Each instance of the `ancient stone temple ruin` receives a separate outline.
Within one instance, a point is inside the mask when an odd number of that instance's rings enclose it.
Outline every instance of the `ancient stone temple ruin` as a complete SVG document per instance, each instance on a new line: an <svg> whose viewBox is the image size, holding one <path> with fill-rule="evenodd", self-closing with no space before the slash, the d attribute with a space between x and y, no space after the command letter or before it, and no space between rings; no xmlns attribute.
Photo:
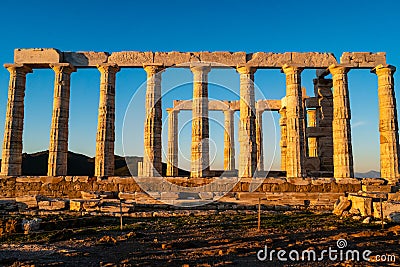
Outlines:
<svg viewBox="0 0 400 267"><path fill-rule="evenodd" d="M382 178L390 184L396 184L399 180L399 148L397 115L393 76L396 67L386 64L386 53L354 52L344 52L338 61L332 53L308 53L289 52L285 53L205 52L62 52L56 49L15 49L14 63L4 65L10 73L10 78L1 167L1 176L6 177L21 177L24 113L25 77L35 69L52 68L55 74L53 109L51 127L47 177L60 177L68 180L67 170L69 102L71 73L83 68L97 68L101 75L95 162L95 176L101 181L114 176L115 108L116 74L122 68L141 68L147 73L146 114L144 129L144 154L140 177L144 179L161 176L162 145L161 136L162 125L161 90L161 79L164 68L189 68L193 74L193 100L176 100L168 110L167 177L178 177L178 151L177 132L178 114L180 110L192 110L192 135L190 180L197 181L201 178L213 177L214 173L209 167L209 144L206 140L209 136L208 110L219 110L225 114L224 167L226 173L244 179L266 174L263 168L262 112L275 111L280 113L281 142L281 169L285 172L284 183L304 185L328 183L357 185L351 190L356 191L362 182L354 179L352 144L350 119L351 115L347 73L357 69L369 69L378 76L379 119L380 145L380 170ZM215 68L235 68L240 78L240 101L208 100L208 74ZM254 74L259 69L279 69L286 78L286 97L274 100L262 99L256 102L254 94ZM301 85L301 74L304 69L315 69L314 96L307 96ZM235 153L233 135L234 127L233 112L240 112L239 135L240 152ZM239 154L239 165L235 166L235 154ZM267 183L281 184L282 180L272 180ZM260 189L267 191L272 189L267 186Z"/></svg>

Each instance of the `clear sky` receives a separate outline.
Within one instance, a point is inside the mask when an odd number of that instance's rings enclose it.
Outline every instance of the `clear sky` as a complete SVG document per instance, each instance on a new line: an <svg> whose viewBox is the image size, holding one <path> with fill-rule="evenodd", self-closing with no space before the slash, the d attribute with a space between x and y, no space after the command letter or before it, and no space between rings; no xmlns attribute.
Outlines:
<svg viewBox="0 0 400 267"><path fill-rule="evenodd" d="M101 1L23 1L3 0L0 4L0 63L13 63L13 49L18 48L38 48L53 47L65 51L122 51L126 50L147 51L217 51L276 52L299 51L333 52L338 59L343 51L358 51L387 52L387 62L400 68L400 5L398 1L248 1ZM367 70L354 70L349 73L349 83L352 118L353 148L356 171L379 170L378 104L377 99L377 78ZM99 72L92 68L72 74L70 117L70 150L94 157L99 87ZM38 70L27 77L24 142L24 151L30 153L48 149L52 104L54 75L52 70ZM117 75L116 116L116 154L123 155L122 131L125 112L132 97L146 79L146 73L140 69L124 69ZM259 98L279 99L285 95L285 77L277 70L261 70L256 73L255 82L260 91ZM237 93L239 84L238 75L232 70L210 72L210 81L218 85L210 85L210 98L236 101L236 96L221 88L227 86ZM273 118L278 119L277 114L264 113L265 153L277 170L279 163L279 150L276 158L272 160L273 151L280 134L274 134L276 128L269 120ZM125 152L132 155L142 155L143 132L140 102L143 106L139 93L134 97L137 108L137 126L128 143L129 147ZM182 112L180 126L183 130L180 139L182 154L180 161L181 167L189 167L184 158L190 151L190 124L185 126L185 122L190 118L190 113ZM0 67L0 136L2 136L7 100L8 71ZM186 69L175 72L169 71L163 74L163 87L170 87L191 80L191 73ZM216 122L212 122L210 131L215 143L216 158L212 168L222 168L222 130ZM171 106L173 99L190 99L192 86L186 84L179 87L175 94L168 94L163 104L164 109ZM305 70L302 76L302 83L309 95L313 94L312 79L316 73L312 70ZM212 112L211 116L221 123L223 116L219 112ZM395 73L396 82L400 75ZM167 79L174 79L174 83Z"/></svg>

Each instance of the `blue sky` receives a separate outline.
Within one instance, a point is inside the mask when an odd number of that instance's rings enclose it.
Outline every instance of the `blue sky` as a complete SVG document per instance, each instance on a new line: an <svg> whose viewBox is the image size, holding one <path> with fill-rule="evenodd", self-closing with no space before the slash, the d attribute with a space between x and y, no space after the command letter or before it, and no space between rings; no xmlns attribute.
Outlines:
<svg viewBox="0 0 400 267"><path fill-rule="evenodd" d="M64 51L122 51L126 50L149 51L223 51L270 52L305 51L332 52L338 59L343 51L386 51L388 64L400 66L400 21L398 1L267 1L62 1L17 1L3 0L0 4L0 64L13 62L13 49L19 48L54 47ZM378 104L377 99L377 78L367 70L354 70L349 73L349 84L352 113L353 148L356 171L379 170ZM97 117L99 74L95 68L72 73L70 119L70 150L92 156L94 155ZM24 143L24 151L29 153L48 149L54 77L52 70L38 70L28 75L26 97ZM146 73L140 69L124 69L117 75L116 116L116 154L123 154L122 135L123 119L131 99L146 79ZM255 83L266 98L277 99L285 96L284 75L277 70L261 70L256 73ZM279 166L279 150L276 158L272 161L273 149L279 137L271 120L280 118L276 114L264 113L265 154L275 169ZM238 75L232 70L210 72L210 82L229 87L237 93L239 83ZM180 138L182 153L180 164L184 167L189 167L183 158L190 154L190 126L182 126L191 114L183 111L180 124L183 128ZM170 70L163 75L163 87L169 87L190 80L192 75L187 69L174 73ZM4 122L7 99L8 72L0 67L0 123ZM216 157L213 168L222 168L222 130L215 121L210 130L216 144ZM135 155L142 155L142 127L138 127L130 138L128 152ZM174 98L189 99L191 95L191 85L184 85L177 89L176 93L167 95L162 108L169 108ZM210 97L217 99L236 100L237 96L210 84ZM308 94L312 95L312 79L316 73L312 70L305 70L301 78ZM224 118L219 112L211 112L217 122ZM139 107L141 102L139 92L132 102ZM0 125L0 136L3 136L3 125ZM141 123L138 110L137 123ZM396 82L400 75L395 73Z"/></svg>

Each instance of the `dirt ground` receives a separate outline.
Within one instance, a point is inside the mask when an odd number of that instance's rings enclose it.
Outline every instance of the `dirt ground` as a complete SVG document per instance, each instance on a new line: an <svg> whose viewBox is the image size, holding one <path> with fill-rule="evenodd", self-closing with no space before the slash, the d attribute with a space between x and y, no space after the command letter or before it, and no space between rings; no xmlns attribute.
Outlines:
<svg viewBox="0 0 400 267"><path fill-rule="evenodd" d="M341 219L331 214L304 212L264 212L261 217L261 231L257 232L257 214L217 214L206 216L194 216L159 218L124 218L124 230L119 230L119 219L114 217L72 217L52 216L42 217L41 232L28 234L18 233L0 236L0 266L7 266L399 266L400 226L388 225L382 231L380 225L366 224L350 219ZM371 251L371 259L376 259L375 255L394 255L395 262L348 261L330 260L326 254L322 261L288 259L289 251L313 250L317 252L317 260L321 251L329 248L338 249L337 239L345 239L348 245L341 250L357 250L361 252L367 249ZM276 251L272 258L262 261L257 258L257 253L264 255L265 245L269 254L271 250L286 250L286 261L278 260Z"/></svg>

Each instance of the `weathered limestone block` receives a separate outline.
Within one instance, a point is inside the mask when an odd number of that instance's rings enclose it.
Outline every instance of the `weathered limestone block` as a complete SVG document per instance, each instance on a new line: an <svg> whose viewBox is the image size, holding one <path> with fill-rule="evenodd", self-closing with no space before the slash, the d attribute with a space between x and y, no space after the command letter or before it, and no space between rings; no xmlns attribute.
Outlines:
<svg viewBox="0 0 400 267"><path fill-rule="evenodd" d="M14 62L17 63L42 64L59 63L63 62L63 53L56 49L52 48L34 48L32 49L15 49L14 52Z"/></svg>
<svg viewBox="0 0 400 267"><path fill-rule="evenodd" d="M108 58L107 64L108 63L116 64L121 67L127 66L132 67L142 67L144 63L145 64L151 64L153 63L154 53L152 52L146 52L128 51L125 51L121 52L113 52Z"/></svg>
<svg viewBox="0 0 400 267"><path fill-rule="evenodd" d="M400 192L395 192L397 193L388 193L388 200L399 202L400 202Z"/></svg>
<svg viewBox="0 0 400 267"><path fill-rule="evenodd" d="M336 203L334 204L334 208L333 213L338 216L341 216L343 212L344 211L350 208L352 203L344 196L340 196L340 197Z"/></svg>
<svg viewBox="0 0 400 267"><path fill-rule="evenodd" d="M296 52L276 53L272 53L259 52L249 55L250 59L246 64L256 67L281 67L286 64L291 65L296 65L304 67L315 68L325 68L332 64L336 64L337 62L333 54L329 53L322 53L310 52L302 53Z"/></svg>
<svg viewBox="0 0 400 267"><path fill-rule="evenodd" d="M349 194L348 196L348 200L351 201L351 208L358 209L360 212L361 216L371 216L373 211L372 210L372 198L370 197L366 197L354 194Z"/></svg>
<svg viewBox="0 0 400 267"><path fill-rule="evenodd" d="M383 217L384 219L389 218L390 215L393 214L400 213L400 202L390 201L383 201L382 203ZM382 217L381 216L381 203L379 202L374 202L373 205L373 209L374 209L373 213L373 217L378 218Z"/></svg>
<svg viewBox="0 0 400 267"><path fill-rule="evenodd" d="M200 61L205 62L217 63L216 66L220 65L233 66L242 65L246 63L246 53L244 52L200 52L196 53L193 53L200 58Z"/></svg>
<svg viewBox="0 0 400 267"><path fill-rule="evenodd" d="M390 185L362 185L362 191L367 192L382 192L387 193L392 192L392 186Z"/></svg>
<svg viewBox="0 0 400 267"><path fill-rule="evenodd" d="M42 210L62 210L66 208L66 201L64 200L49 200L47 201L39 201L38 204L38 208Z"/></svg>
<svg viewBox="0 0 400 267"><path fill-rule="evenodd" d="M190 62L191 57L191 53L187 52L182 52L173 51L169 52L155 52L154 55L154 63L157 64L163 65L166 67L177 65L178 67L181 63L182 64Z"/></svg>
<svg viewBox="0 0 400 267"><path fill-rule="evenodd" d="M362 184L365 185L371 185L376 186L383 185L385 182L385 180L381 178L363 178L362 180Z"/></svg>
<svg viewBox="0 0 400 267"><path fill-rule="evenodd" d="M81 195L82 199L99 199L100 197L100 195L98 193L94 192L89 192L81 191Z"/></svg>
<svg viewBox="0 0 400 267"><path fill-rule="evenodd" d="M135 198L135 193L119 192L118 194L118 198L120 199L129 200L134 200Z"/></svg>
<svg viewBox="0 0 400 267"><path fill-rule="evenodd" d="M26 205L28 209L29 208L37 208L38 206L38 201L40 198L36 195L34 196L20 196L15 199L17 203L22 203Z"/></svg>
<svg viewBox="0 0 400 267"><path fill-rule="evenodd" d="M344 52L341 57L340 59L340 63L344 65L352 67L369 68L373 68L380 64L386 64L386 53L382 52L375 53L367 52Z"/></svg>
<svg viewBox="0 0 400 267"><path fill-rule="evenodd" d="M107 62L109 55L107 52L97 52L89 51L87 52L63 52L64 57L63 62L69 63L74 66L77 67L91 67L99 65Z"/></svg>

